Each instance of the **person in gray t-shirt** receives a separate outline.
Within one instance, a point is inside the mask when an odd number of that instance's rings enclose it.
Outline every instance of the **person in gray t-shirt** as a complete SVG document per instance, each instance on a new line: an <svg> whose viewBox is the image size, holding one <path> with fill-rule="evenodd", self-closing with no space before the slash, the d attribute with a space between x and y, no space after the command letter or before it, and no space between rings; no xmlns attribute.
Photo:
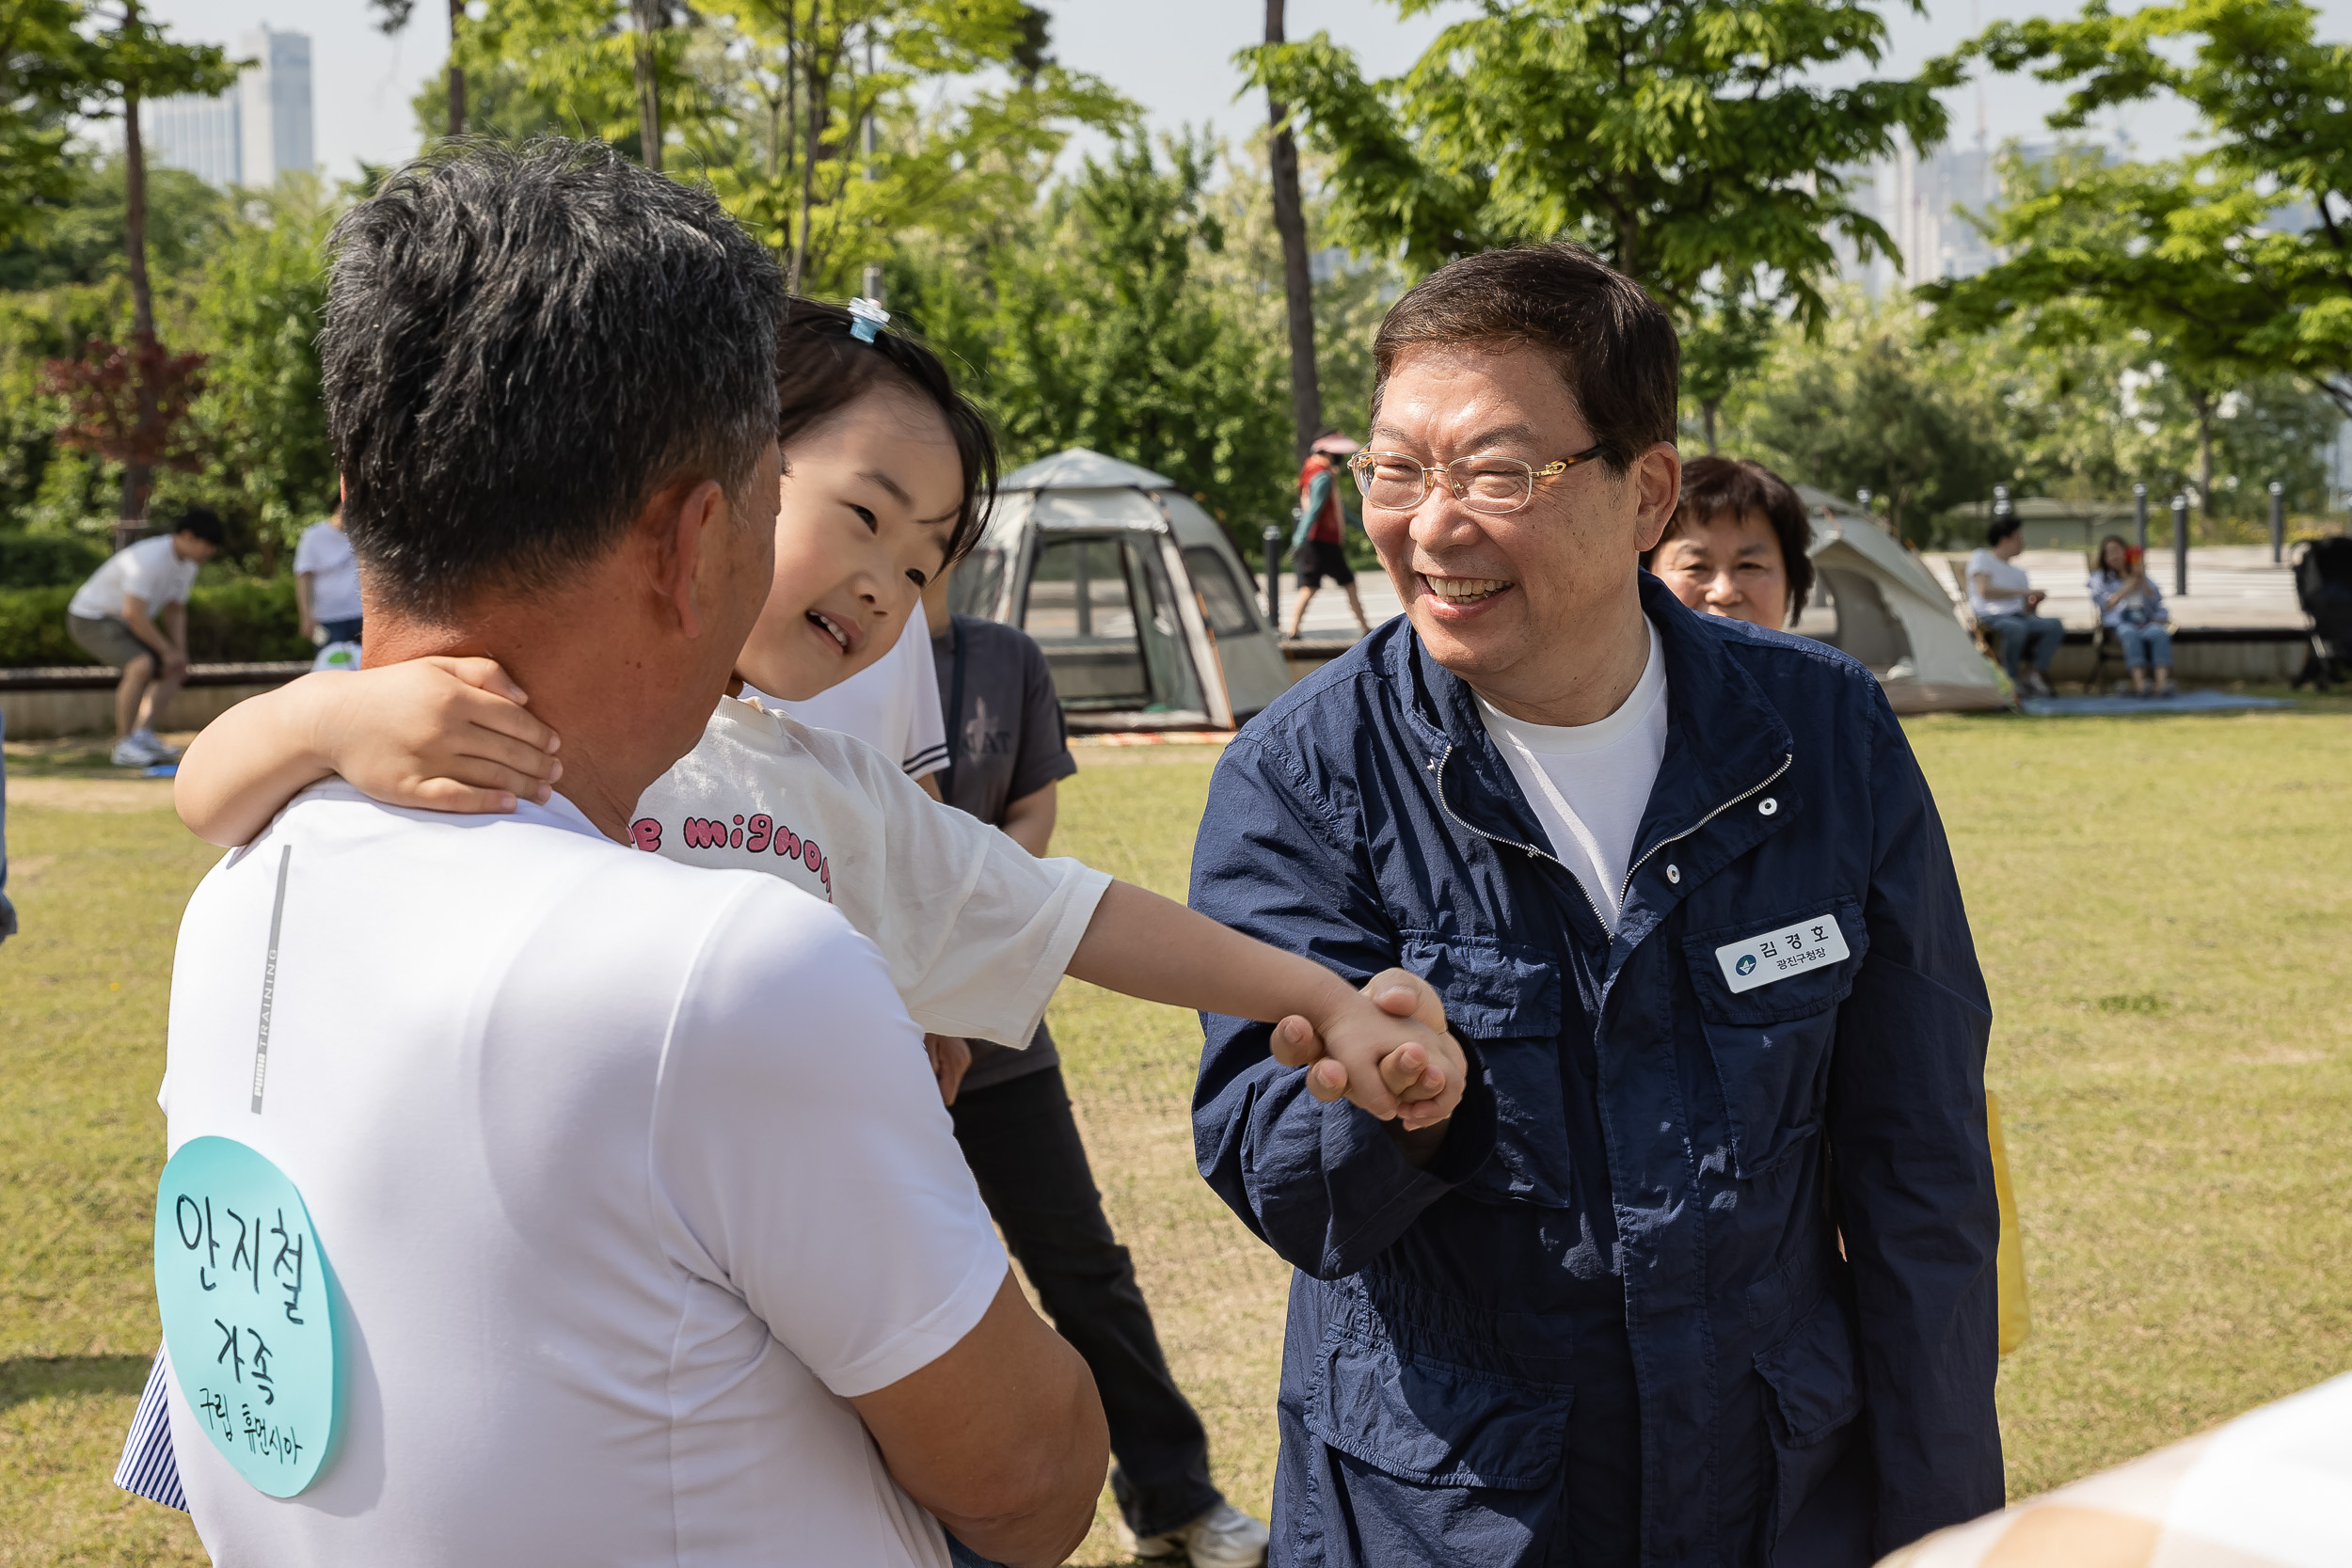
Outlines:
<svg viewBox="0 0 2352 1568"><path fill-rule="evenodd" d="M1112 1480L1125 1526L1146 1556L1166 1556L1182 1547L1197 1566L1262 1562L1266 1527L1226 1503L1210 1480L1205 1431L1168 1371L1130 1259L1111 1230L1091 1175L1050 1035L1041 1024L1026 1051L969 1041L970 1064L958 1083L950 1067L940 1073L957 1137L991 1212L1057 1329L1087 1360L1102 1394L1117 1462ZM1046 855L1056 818L1057 783L1077 771L1043 651L1024 631L999 623L947 612L945 573L925 593L948 747L948 768L935 776L944 800L1000 828L1033 854Z"/></svg>

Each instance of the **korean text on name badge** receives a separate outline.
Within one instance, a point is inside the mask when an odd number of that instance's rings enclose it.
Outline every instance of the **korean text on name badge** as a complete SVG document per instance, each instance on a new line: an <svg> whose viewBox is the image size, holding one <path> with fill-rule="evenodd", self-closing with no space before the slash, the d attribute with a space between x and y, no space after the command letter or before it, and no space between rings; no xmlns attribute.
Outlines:
<svg viewBox="0 0 2352 1568"><path fill-rule="evenodd" d="M1749 938L1715 948L1715 956L1729 990L1736 994L1847 959L1851 953L1835 914L1824 913L1770 928Z"/></svg>
<svg viewBox="0 0 2352 1568"><path fill-rule="evenodd" d="M266 1157L234 1140L208 1135L188 1141L168 1160L158 1188L154 1256L158 1305L175 1382L207 1436L245 1479L270 1497L292 1497L311 1483L330 1450L340 1405L334 1323L323 1255L303 1201L291 1180Z"/></svg>

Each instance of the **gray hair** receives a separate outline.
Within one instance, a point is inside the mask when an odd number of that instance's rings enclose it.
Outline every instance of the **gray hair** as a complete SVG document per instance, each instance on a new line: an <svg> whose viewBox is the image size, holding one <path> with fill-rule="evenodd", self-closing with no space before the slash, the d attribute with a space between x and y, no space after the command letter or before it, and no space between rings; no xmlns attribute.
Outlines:
<svg viewBox="0 0 2352 1568"><path fill-rule="evenodd" d="M338 224L321 352L328 425L347 492L346 525L373 593L390 606L437 621L483 591L551 587L608 552L655 492L675 482L714 480L738 499L776 428L775 345L786 297L776 262L711 196L635 166L604 144L551 139L517 149L482 142L449 145L399 169Z"/></svg>

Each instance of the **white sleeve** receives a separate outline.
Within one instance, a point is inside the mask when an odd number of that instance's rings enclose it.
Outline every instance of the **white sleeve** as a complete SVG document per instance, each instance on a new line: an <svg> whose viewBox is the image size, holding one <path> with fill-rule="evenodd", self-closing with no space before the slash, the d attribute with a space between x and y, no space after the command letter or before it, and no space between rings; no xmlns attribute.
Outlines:
<svg viewBox="0 0 2352 1568"><path fill-rule="evenodd" d="M879 953L832 909L765 879L743 878L717 921L681 998L662 1066L654 1116L653 1174L666 1203L665 1238L682 1267L743 1299L777 1341L837 1395L852 1398L885 1386L938 1359L979 1323L1006 1277L1007 1259L942 1106L918 1032L894 993Z"/></svg>
<svg viewBox="0 0 2352 1568"><path fill-rule="evenodd" d="M994 827L932 800L912 780L878 768L860 774L880 809L882 840L888 849L888 871L854 919L881 946L908 1010L924 1030L1025 1048L1112 879L1070 858L1037 859Z"/></svg>
<svg viewBox="0 0 2352 1568"><path fill-rule="evenodd" d="M918 779L946 768L949 759L943 706L928 629L917 611L901 636L904 694L910 705L903 752L903 769L910 778Z"/></svg>
<svg viewBox="0 0 2352 1568"><path fill-rule="evenodd" d="M292 569L297 574L308 572L316 573L324 569L325 563L320 558L325 552L323 543L318 536L318 525L313 525L303 532L298 541Z"/></svg>
<svg viewBox="0 0 2352 1568"><path fill-rule="evenodd" d="M135 545L122 553L121 586L123 594L139 597L151 614L160 610L169 593L170 583L162 572L156 553ZM168 552L169 546L167 541L164 549Z"/></svg>

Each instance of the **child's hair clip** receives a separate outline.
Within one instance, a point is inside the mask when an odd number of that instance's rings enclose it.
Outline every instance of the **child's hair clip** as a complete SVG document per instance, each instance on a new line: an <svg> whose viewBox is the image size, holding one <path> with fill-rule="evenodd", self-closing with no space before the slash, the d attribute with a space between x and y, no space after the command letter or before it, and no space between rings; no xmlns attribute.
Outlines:
<svg viewBox="0 0 2352 1568"><path fill-rule="evenodd" d="M862 342L873 344L879 332L888 325L891 315L880 303L869 298L858 297L849 302L848 309L853 319L851 328L852 336Z"/></svg>

